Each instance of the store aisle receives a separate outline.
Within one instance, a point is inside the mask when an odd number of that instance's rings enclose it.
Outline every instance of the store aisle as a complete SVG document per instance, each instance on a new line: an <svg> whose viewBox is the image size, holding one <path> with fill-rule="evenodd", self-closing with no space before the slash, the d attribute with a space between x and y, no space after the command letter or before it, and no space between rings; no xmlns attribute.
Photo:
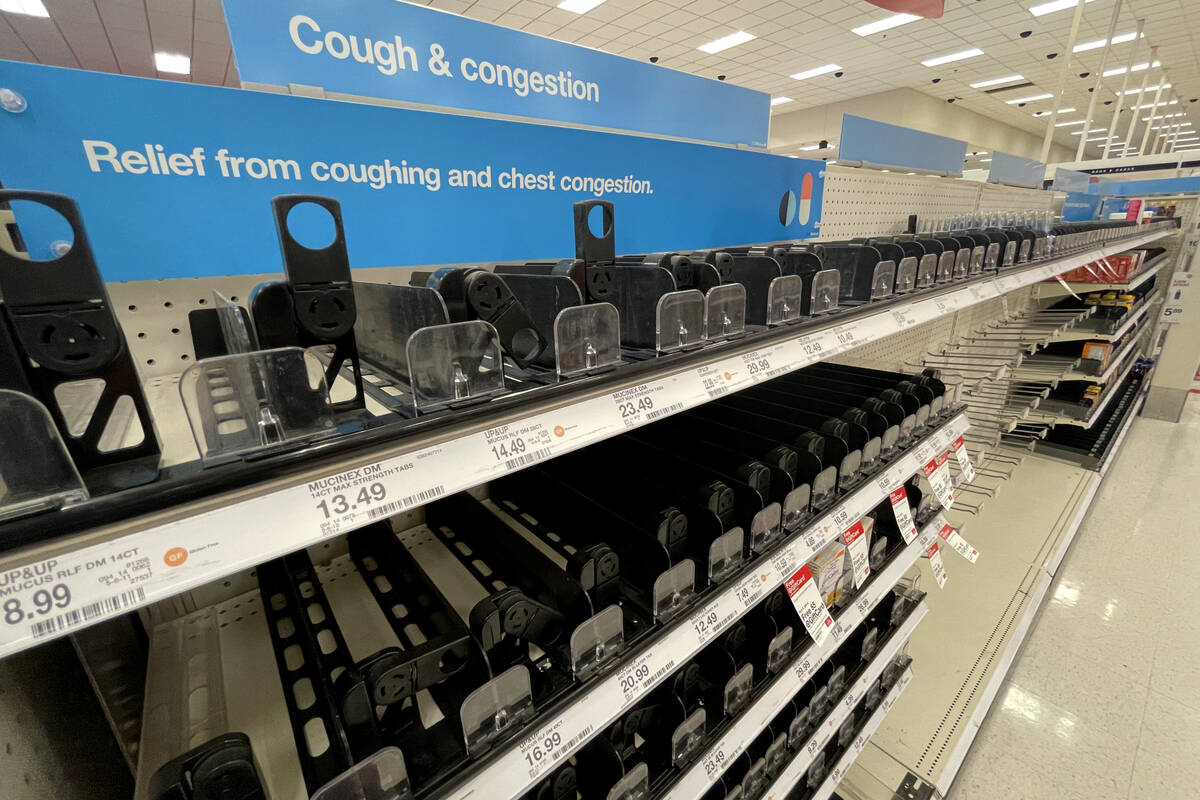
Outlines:
<svg viewBox="0 0 1200 800"><path fill-rule="evenodd" d="M1195 517L1200 505L1200 396L1193 396L1179 425L1139 418L1132 428L1062 566L1024 650L985 721L949 795L950 800L1050 800L1189 800L1200 796L1200 608L1200 547L1197 543Z"/></svg>

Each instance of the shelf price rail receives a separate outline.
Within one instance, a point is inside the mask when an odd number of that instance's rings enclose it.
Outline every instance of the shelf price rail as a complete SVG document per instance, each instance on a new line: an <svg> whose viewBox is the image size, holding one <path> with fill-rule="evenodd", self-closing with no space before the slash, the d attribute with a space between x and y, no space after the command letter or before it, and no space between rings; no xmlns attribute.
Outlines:
<svg viewBox="0 0 1200 800"><path fill-rule="evenodd" d="M0 574L17 576L5 598L21 605L20 619L0 626L0 657L211 582L448 494L476 486L528 465L582 447L918 325L992 299L1096 259L1176 232L1172 227L946 287L939 292L815 320L795 330L774 329L743 343L743 350L714 352L700 364L625 384L530 404L496 417L338 457L283 476L47 542L16 548L0 555ZM66 602L45 611L32 600L47 575ZM498 438L525 444L518 458L497 458L492 449Z"/></svg>

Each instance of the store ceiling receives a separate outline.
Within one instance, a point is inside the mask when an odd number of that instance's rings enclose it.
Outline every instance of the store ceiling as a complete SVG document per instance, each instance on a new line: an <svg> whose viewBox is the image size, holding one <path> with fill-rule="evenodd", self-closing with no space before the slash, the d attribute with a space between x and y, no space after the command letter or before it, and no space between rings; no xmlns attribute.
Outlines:
<svg viewBox="0 0 1200 800"><path fill-rule="evenodd" d="M1049 109L1051 100L1032 101L1021 107L1004 101L1055 92L1074 11L1070 8L1036 17L1027 9L1045 0L948 0L941 20L918 20L864 37L850 29L893 15L861 0L737 0L608 0L580 15L540 0L434 0L429 6L642 60L657 56L659 65L710 77L722 75L734 83L793 99L774 108L778 114L900 87L912 87L1033 133L1045 130L1033 112ZM0 11L0 56L56 65L235 86L239 83L219 0L43 0L49 19ZM1200 11L1195 0L1125 0L1116 33L1133 33L1138 17L1147 20L1135 63L1147 63L1150 44L1159 47L1158 58L1181 102L1166 111L1193 110L1191 99L1200 96ZM1103 52L1098 48L1073 55L1064 103L1077 109L1059 121L1082 120ZM1087 2L1079 37L1080 44L1104 38L1115 0ZM191 74L180 76L155 71L154 52L180 53L191 57ZM696 48L738 30L752 33L756 39L712 55ZM1093 128L1107 127L1112 107L1101 104L1121 89L1122 75L1106 78ZM999 87L971 88L969 84L1018 74L1034 85L992 92ZM985 54L932 68L920 62L971 48L982 49ZM1125 67L1132 41L1113 46L1105 70ZM843 72L796 80L790 75L827 64L838 64ZM1077 126L1058 128L1056 141L1074 146ZM1133 72L1128 87L1137 90L1146 72ZM1163 70L1150 69L1150 86L1157 85ZM1128 110L1117 128L1124 135Z"/></svg>

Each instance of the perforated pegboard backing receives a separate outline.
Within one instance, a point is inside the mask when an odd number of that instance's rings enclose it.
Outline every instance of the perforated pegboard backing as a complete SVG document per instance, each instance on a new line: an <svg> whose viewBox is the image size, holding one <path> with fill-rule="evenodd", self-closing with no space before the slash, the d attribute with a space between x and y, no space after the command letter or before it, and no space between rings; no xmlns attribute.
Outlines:
<svg viewBox="0 0 1200 800"><path fill-rule="evenodd" d="M963 310L896 333L851 351L833 361L901 371L910 371L922 363L925 354L1000 319L1007 314L1014 314L1030 306L1033 301L1032 287L1026 287L997 298L980 303Z"/></svg>
<svg viewBox="0 0 1200 800"><path fill-rule="evenodd" d="M820 239L834 239L895 234L906 231L910 213L920 218L938 218L974 212L1040 210L1052 208L1054 196L1051 192L987 184L974 181L869 170L836 166L826 168Z"/></svg>

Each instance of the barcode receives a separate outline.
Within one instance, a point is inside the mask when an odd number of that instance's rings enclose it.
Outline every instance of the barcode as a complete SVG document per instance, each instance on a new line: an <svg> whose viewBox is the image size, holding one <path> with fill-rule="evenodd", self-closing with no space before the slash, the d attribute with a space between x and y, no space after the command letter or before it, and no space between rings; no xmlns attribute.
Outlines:
<svg viewBox="0 0 1200 800"><path fill-rule="evenodd" d="M438 485L429 489L409 495L396 502L374 509L369 512L368 519L374 519L395 513L403 507L424 503L442 496L446 491L444 485Z"/></svg>
<svg viewBox="0 0 1200 800"><path fill-rule="evenodd" d="M515 458L511 459L505 461L505 467L510 470L518 468L535 462L551 456L551 448L541 448L536 450L528 452Z"/></svg>
<svg viewBox="0 0 1200 800"><path fill-rule="evenodd" d="M675 665L674 659L671 659L657 670L643 685L652 686L665 675L671 671Z"/></svg>
<svg viewBox="0 0 1200 800"><path fill-rule="evenodd" d="M31 627L31 633L34 638L41 638L70 629L84 622L96 619L105 615L121 611L145 599L145 590L139 587L64 613L50 619L35 623Z"/></svg>
<svg viewBox="0 0 1200 800"><path fill-rule="evenodd" d="M681 403L674 403L662 408L651 411L646 415L646 419L649 421L683 410L685 404Z"/></svg>
<svg viewBox="0 0 1200 800"><path fill-rule="evenodd" d="M556 753L555 760L557 760L570 752L584 741L594 730L594 725L588 725L575 736L568 740L563 748Z"/></svg>
<svg viewBox="0 0 1200 800"><path fill-rule="evenodd" d="M719 398L730 391L729 386L718 386L707 391L711 399Z"/></svg>

